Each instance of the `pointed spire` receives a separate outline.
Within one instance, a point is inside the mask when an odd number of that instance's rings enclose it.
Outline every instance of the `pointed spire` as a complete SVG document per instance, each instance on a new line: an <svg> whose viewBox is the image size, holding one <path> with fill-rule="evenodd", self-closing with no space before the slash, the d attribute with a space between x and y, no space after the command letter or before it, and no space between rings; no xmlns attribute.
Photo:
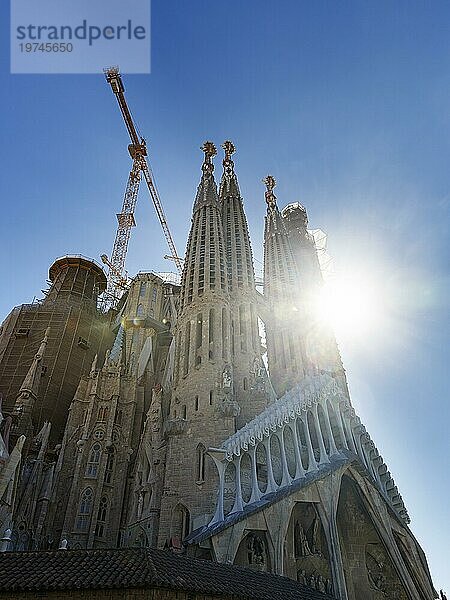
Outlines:
<svg viewBox="0 0 450 600"><path fill-rule="evenodd" d="M202 165L202 177L198 187L194 207L194 213L203 206L208 205L213 205L218 204L218 198L217 189L214 177L214 165L212 161L213 157L218 153L214 144L212 141L206 141L201 148L205 155L203 164Z"/></svg>
<svg viewBox="0 0 450 600"><path fill-rule="evenodd" d="M219 195L222 200L225 195L240 197L240 191L236 175L234 171L234 163L231 157L235 153L236 149L234 145L231 141L227 140L221 145L225 152L225 155L223 161L223 173L220 186Z"/></svg>
<svg viewBox="0 0 450 600"><path fill-rule="evenodd" d="M51 424L49 421L45 421L39 433L35 437L33 441L36 445L39 445L39 450L37 459L42 461L44 457L47 450L51 428Z"/></svg>
<svg viewBox="0 0 450 600"><path fill-rule="evenodd" d="M43 339L22 384L17 397L14 412L21 413L26 412L31 413L33 406L38 394L41 371L39 368L47 346L50 328L47 328Z"/></svg>

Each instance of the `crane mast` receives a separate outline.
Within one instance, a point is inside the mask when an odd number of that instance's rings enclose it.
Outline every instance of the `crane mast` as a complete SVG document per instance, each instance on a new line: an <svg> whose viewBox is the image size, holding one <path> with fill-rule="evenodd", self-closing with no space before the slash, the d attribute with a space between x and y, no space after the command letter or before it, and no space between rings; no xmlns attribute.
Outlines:
<svg viewBox="0 0 450 600"><path fill-rule="evenodd" d="M141 178L143 176L172 256L178 270L182 271L182 260L178 255L155 183L153 175L147 160L147 151L145 139L139 137L124 95L124 87L118 67L112 67L105 70L106 79L117 99L131 142L128 147L133 163L128 179L121 213L117 213L118 226L110 260L106 255L102 255L102 260L108 267L108 279L107 296L111 305L115 305L127 283L127 278L125 274L125 261L132 227L136 225L134 215Z"/></svg>

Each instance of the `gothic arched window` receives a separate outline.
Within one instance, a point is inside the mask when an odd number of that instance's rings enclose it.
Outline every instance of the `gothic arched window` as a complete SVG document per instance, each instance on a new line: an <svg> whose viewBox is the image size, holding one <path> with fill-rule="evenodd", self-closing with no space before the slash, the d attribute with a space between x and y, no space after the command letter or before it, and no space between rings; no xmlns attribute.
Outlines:
<svg viewBox="0 0 450 600"><path fill-rule="evenodd" d="M147 285L146 282L141 282L140 286L139 295L140 297L144 297L146 293L146 289Z"/></svg>
<svg viewBox="0 0 450 600"><path fill-rule="evenodd" d="M109 408L106 406L100 406L98 410L98 414L97 421L100 422L106 422L108 414Z"/></svg>
<svg viewBox="0 0 450 600"><path fill-rule="evenodd" d="M97 477L99 462L100 464L101 450L101 446L99 443L95 443L92 447L91 450L88 463L87 463L85 475L88 477L94 478Z"/></svg>
<svg viewBox="0 0 450 600"><path fill-rule="evenodd" d="M142 304L139 304L137 307L136 315L139 317L142 317L144 314L144 308Z"/></svg>
<svg viewBox="0 0 450 600"><path fill-rule="evenodd" d="M107 497L102 497L100 501L97 517L97 522L95 532L96 537L103 537L106 521L108 505Z"/></svg>
<svg viewBox="0 0 450 600"><path fill-rule="evenodd" d="M76 524L76 528L81 531L86 531L88 527L89 522L92 509L93 493L92 488L86 488L82 493L80 501L79 510L77 519Z"/></svg>
<svg viewBox="0 0 450 600"><path fill-rule="evenodd" d="M190 528L190 515L188 510L183 504L178 504L174 509L172 515L171 534L172 538L175 538L176 542L179 543L189 534Z"/></svg>

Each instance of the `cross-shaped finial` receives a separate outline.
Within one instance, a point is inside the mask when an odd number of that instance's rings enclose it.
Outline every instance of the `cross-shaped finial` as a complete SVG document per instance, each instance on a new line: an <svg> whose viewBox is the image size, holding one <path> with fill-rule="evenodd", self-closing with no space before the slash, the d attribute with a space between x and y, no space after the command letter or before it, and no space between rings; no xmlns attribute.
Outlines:
<svg viewBox="0 0 450 600"><path fill-rule="evenodd" d="M266 186L265 198L267 205L271 208L275 207L276 201L276 197L273 191L274 187L276 186L276 182L275 178L271 175L267 175L262 181Z"/></svg>

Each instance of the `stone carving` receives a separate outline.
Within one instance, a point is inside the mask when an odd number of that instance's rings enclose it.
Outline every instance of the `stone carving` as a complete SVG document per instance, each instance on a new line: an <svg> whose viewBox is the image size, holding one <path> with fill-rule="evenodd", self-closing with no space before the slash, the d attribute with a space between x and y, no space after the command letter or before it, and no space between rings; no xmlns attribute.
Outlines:
<svg viewBox="0 0 450 600"><path fill-rule="evenodd" d="M384 573L384 564L380 562L371 554L368 551L366 554L366 565L368 577L370 583L372 588L377 590L386 595L387 590L386 585L386 577Z"/></svg>
<svg viewBox="0 0 450 600"><path fill-rule="evenodd" d="M322 554L321 550L320 529L320 519L316 516L313 523L312 530L312 553L321 556Z"/></svg>
<svg viewBox="0 0 450 600"><path fill-rule="evenodd" d="M307 580L306 572L303 570L299 570L297 573L297 581L304 585L308 585Z"/></svg>
<svg viewBox="0 0 450 600"><path fill-rule="evenodd" d="M232 383L231 369L227 364L224 369L222 375L222 387L225 392L228 393L231 391Z"/></svg>
<svg viewBox="0 0 450 600"><path fill-rule="evenodd" d="M304 557L310 555L311 551L305 534L302 525L297 521L295 525L294 532L294 549L296 557Z"/></svg>
<svg viewBox="0 0 450 600"><path fill-rule="evenodd" d="M235 417L239 416L241 410L239 404L235 401L229 398L225 398L217 404L217 411L224 417Z"/></svg>
<svg viewBox="0 0 450 600"><path fill-rule="evenodd" d="M266 552L265 543L261 536L252 533L248 535L247 546L247 552L248 564L254 566L261 568L265 568L266 558Z"/></svg>
<svg viewBox="0 0 450 600"><path fill-rule="evenodd" d="M301 570L297 572L297 581L304 585L306 585L323 593L332 594L332 584L329 579L324 577L320 574L314 573L310 575L310 576L306 574L305 570Z"/></svg>
<svg viewBox="0 0 450 600"><path fill-rule="evenodd" d="M443 591L444 590L440 590L440 600L447 600L447 596L446 595Z"/></svg>

